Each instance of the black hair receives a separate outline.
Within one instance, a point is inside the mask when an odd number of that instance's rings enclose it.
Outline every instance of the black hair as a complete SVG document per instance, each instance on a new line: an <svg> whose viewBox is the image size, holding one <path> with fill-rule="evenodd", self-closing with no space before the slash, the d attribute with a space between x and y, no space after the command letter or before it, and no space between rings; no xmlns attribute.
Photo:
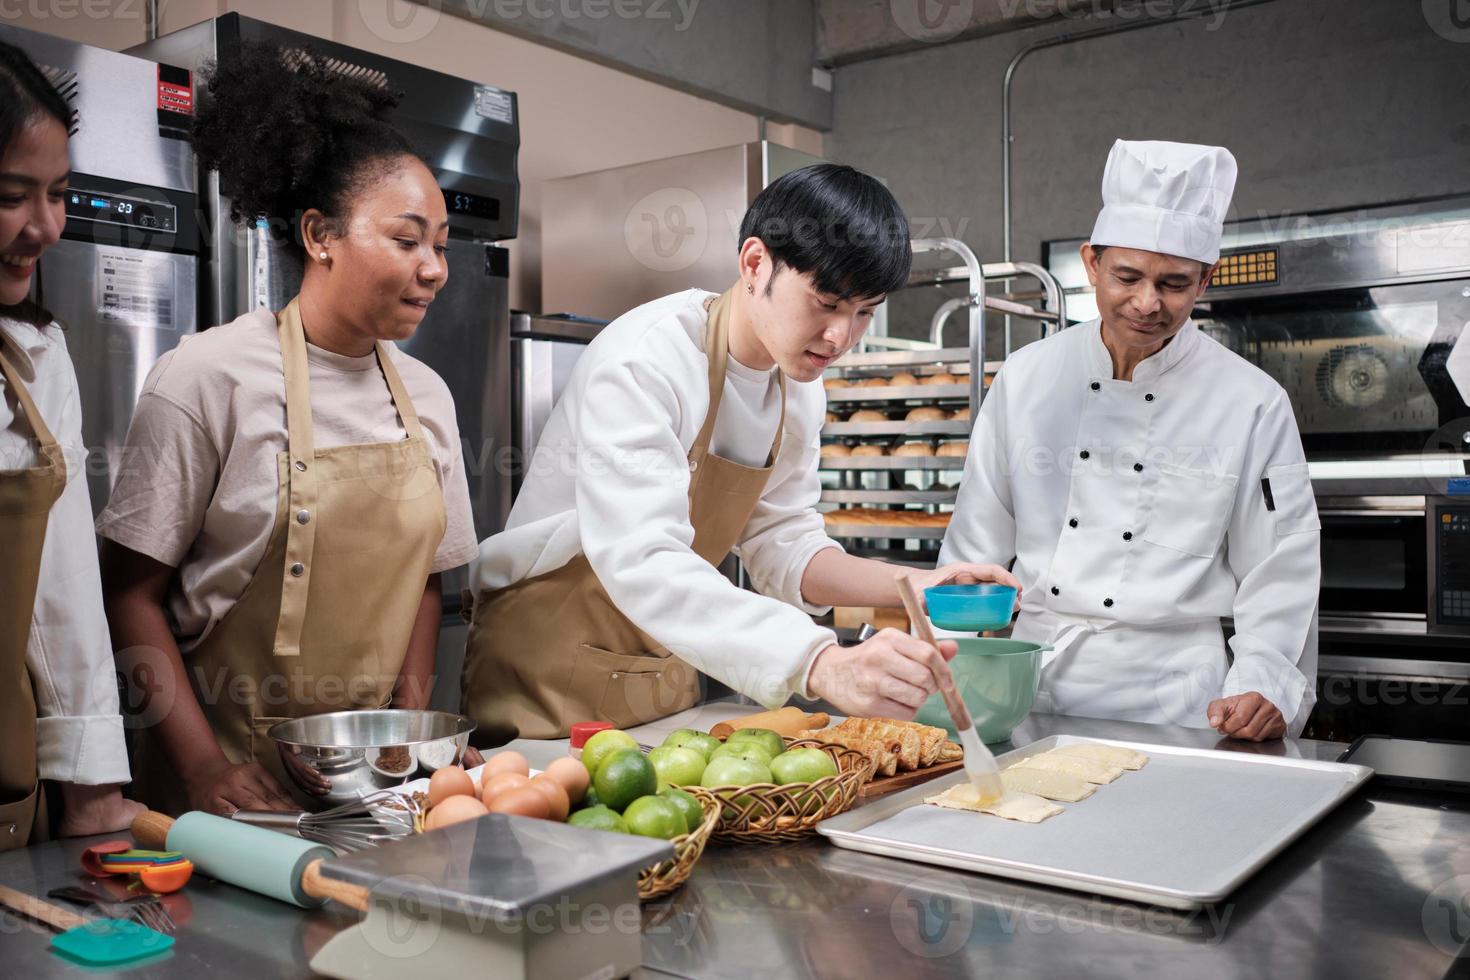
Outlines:
<svg viewBox="0 0 1470 980"><path fill-rule="evenodd" d="M76 117L70 105L23 50L7 42L0 42L0 156L4 155L24 128L38 118L50 117L61 123L70 135ZM40 326L51 322L54 317L44 308L40 287L40 270L38 265L34 275L34 297L14 306L0 306L0 314Z"/></svg>
<svg viewBox="0 0 1470 980"><path fill-rule="evenodd" d="M825 163L795 170L775 180L755 198L742 220L739 237L741 245L751 237L759 238L771 254L777 272L784 264L801 274L810 274L818 291L843 299L872 297L889 293L907 284L912 262L909 224L895 198L878 180L849 166Z"/></svg>
<svg viewBox="0 0 1470 980"><path fill-rule="evenodd" d="M392 171L397 160L418 156L406 138L385 120L399 97L373 81L344 73L310 49L285 49L263 42L247 42L206 66L201 73L207 87L195 116L190 139L203 167L218 171L221 191L231 199L231 219L248 223L267 217L273 229L301 247L296 231L301 214L313 207L337 223L350 213L353 194L374 179Z"/></svg>

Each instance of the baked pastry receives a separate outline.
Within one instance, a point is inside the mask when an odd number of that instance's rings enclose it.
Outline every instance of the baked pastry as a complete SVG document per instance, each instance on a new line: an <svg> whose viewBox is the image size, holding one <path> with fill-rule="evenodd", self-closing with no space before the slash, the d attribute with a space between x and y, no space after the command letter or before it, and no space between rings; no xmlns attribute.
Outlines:
<svg viewBox="0 0 1470 980"><path fill-rule="evenodd" d="M956 410L948 417L952 420L961 421L969 421L971 418L971 408L967 406Z"/></svg>
<svg viewBox="0 0 1470 980"><path fill-rule="evenodd" d="M892 455L899 456L931 457L935 455L935 451L929 443L921 442L908 442L899 445L892 450Z"/></svg>
<svg viewBox="0 0 1470 980"><path fill-rule="evenodd" d="M915 422L943 421L948 417L943 409L931 406L922 406L909 410L904 421Z"/></svg>
<svg viewBox="0 0 1470 980"><path fill-rule="evenodd" d="M969 442L965 440L956 440L943 443L937 448L936 455L940 457L964 457L968 454Z"/></svg>
<svg viewBox="0 0 1470 980"><path fill-rule="evenodd" d="M841 421L840 417L834 412L829 411L825 413L825 421L829 423L837 422Z"/></svg>
<svg viewBox="0 0 1470 980"><path fill-rule="evenodd" d="M889 383L887 379L879 377L870 377L858 381L854 386L860 388L866 388L887 387Z"/></svg>
<svg viewBox="0 0 1470 980"><path fill-rule="evenodd" d="M829 378L824 380L823 384L824 390L831 390L852 387L851 383L845 379L841 378Z"/></svg>
<svg viewBox="0 0 1470 980"><path fill-rule="evenodd" d="M911 386L919 383L917 377L910 372L904 371L900 371L891 376L888 380L889 386Z"/></svg>
<svg viewBox="0 0 1470 980"><path fill-rule="evenodd" d="M889 421L887 415L879 411L870 409L865 409L854 412L848 419L849 422L885 422Z"/></svg>
<svg viewBox="0 0 1470 980"><path fill-rule="evenodd" d="M929 386L936 385L951 385L961 383L961 379L955 375L945 372L925 376L920 382L921 385Z"/></svg>
<svg viewBox="0 0 1470 980"><path fill-rule="evenodd" d="M822 458L834 458L847 457L853 454L849 446L841 444L834 443L821 445L819 456Z"/></svg>
<svg viewBox="0 0 1470 980"><path fill-rule="evenodd" d="M873 457L886 456L887 453L883 446L870 444L864 444L854 447L851 451L850 455L854 457Z"/></svg>

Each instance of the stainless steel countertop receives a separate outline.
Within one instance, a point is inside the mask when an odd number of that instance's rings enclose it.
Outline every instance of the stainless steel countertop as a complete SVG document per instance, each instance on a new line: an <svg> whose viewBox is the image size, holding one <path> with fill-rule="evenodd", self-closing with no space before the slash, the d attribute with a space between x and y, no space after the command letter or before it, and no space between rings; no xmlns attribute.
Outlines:
<svg viewBox="0 0 1470 980"><path fill-rule="evenodd" d="M987 973L1057 976L1324 977L1437 977L1470 972L1470 811L1370 785L1365 792L1347 801L1220 906L1187 914L841 850L818 840L770 847L714 846L706 852L689 883L668 899L644 907L644 975L708 978L861 976L958 977ZM324 941L356 918L338 907L306 912L226 885L195 879L172 910L182 924L172 956L126 975L172 977L243 975L262 978L310 976L307 962ZM1014 733L1014 745L1059 733L1246 751L1291 752L1313 759L1334 759L1346 746L1300 739L1261 747L1223 741L1209 731L1033 714ZM85 839L45 844L0 856L0 882L36 895L75 878ZM81 976L83 972L47 952L47 932L0 910L0 975ZM565 754L565 742L513 742L537 766Z"/></svg>

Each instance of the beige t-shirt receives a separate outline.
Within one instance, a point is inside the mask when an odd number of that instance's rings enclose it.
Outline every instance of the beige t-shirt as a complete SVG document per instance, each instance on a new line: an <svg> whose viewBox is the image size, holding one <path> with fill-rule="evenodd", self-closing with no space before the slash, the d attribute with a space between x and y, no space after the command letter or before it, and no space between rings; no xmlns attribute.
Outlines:
<svg viewBox="0 0 1470 980"><path fill-rule="evenodd" d="M98 534L178 569L166 607L180 650L191 651L226 614L246 588L265 552L275 522L278 489L277 454L288 448L285 385L275 317L258 310L225 325L190 336L161 357L150 372L137 405L108 504L97 521ZM398 440L406 437L374 354L351 358L307 345L315 448ZM461 566L477 555L477 545L453 400L445 383L432 369L389 344L388 348L421 423L445 500L447 528L433 558L433 573Z"/></svg>

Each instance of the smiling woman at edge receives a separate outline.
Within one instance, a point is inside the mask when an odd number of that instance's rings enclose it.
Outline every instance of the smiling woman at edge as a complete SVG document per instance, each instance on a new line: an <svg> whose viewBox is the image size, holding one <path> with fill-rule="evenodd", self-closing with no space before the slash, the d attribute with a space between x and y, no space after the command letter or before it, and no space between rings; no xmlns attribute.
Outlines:
<svg viewBox="0 0 1470 980"><path fill-rule="evenodd" d="M139 797L160 810L199 809L226 815L237 808L292 807L280 761L265 732L281 719L347 708L426 707L441 613L440 573L474 557L476 545L453 402L445 384L432 370L392 346L412 336L447 277L448 214L432 172L383 118L395 100L385 92L336 73L310 56L288 59L274 46L250 45L214 66L192 139L204 165L217 170L237 221L266 216L290 230L306 266L300 293L283 311L259 310L185 340L156 364L145 384L128 439L129 461L97 526L104 538L103 577L113 637L130 680L154 679L137 692L146 723L137 757Z"/></svg>
<svg viewBox="0 0 1470 980"><path fill-rule="evenodd" d="M49 827L40 779L57 782L63 799L59 835L80 836L125 828L138 808L119 791L129 774L117 693L111 681L111 646L103 613L87 483L78 386L62 330L34 298L39 258L60 238L65 219L64 197L70 176L68 133L73 111L20 49L0 42L0 362L0 605L0 851L45 839Z"/></svg>

